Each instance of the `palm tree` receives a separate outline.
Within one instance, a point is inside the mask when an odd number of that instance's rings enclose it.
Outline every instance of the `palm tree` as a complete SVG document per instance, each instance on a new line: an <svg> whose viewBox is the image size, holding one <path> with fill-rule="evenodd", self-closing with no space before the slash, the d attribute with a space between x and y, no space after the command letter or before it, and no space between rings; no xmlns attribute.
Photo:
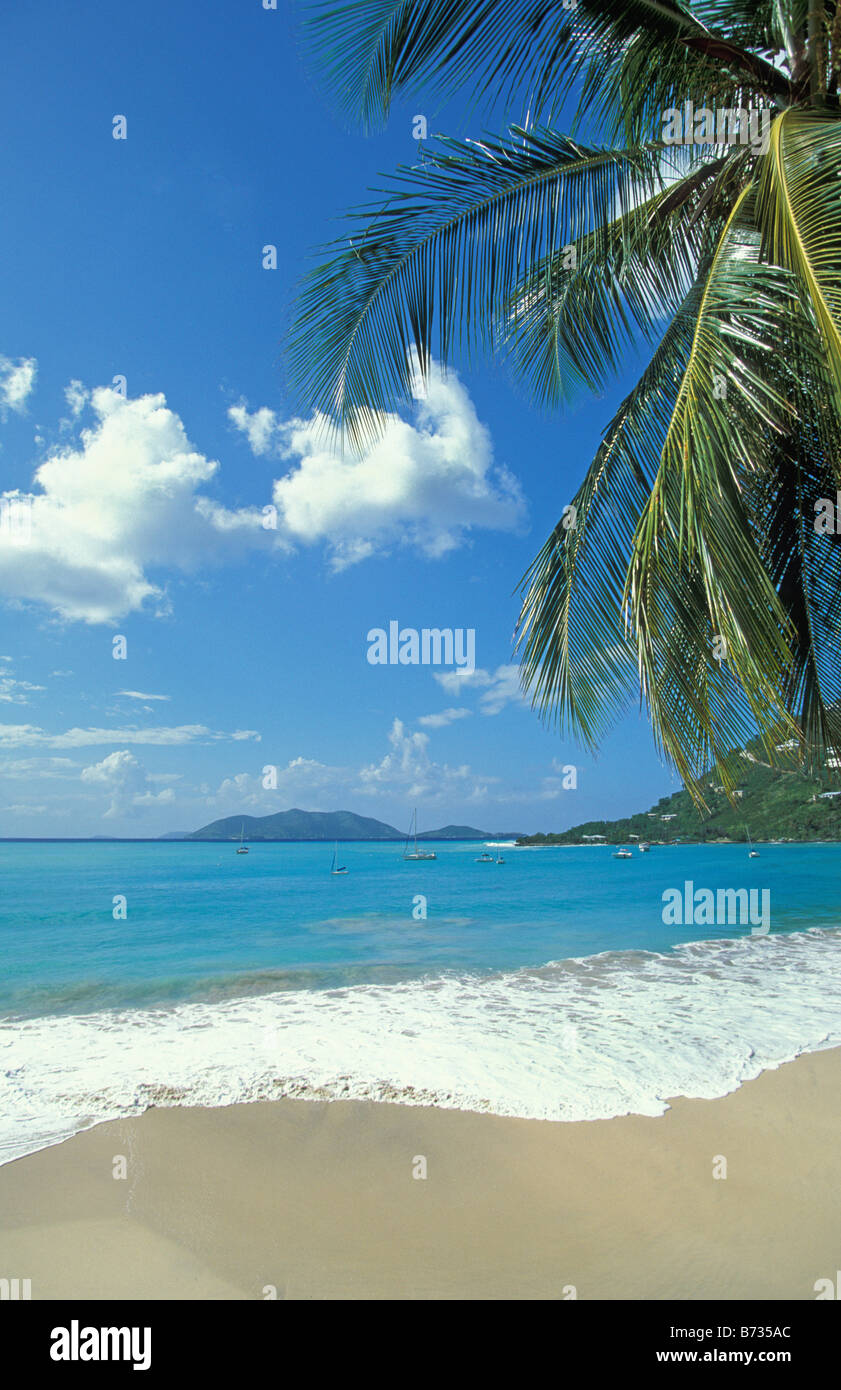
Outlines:
<svg viewBox="0 0 841 1390"><path fill-rule="evenodd" d="M841 544L825 518L841 480L841 0L387 0L320 0L309 5L307 25L319 60L349 113L367 129L384 119L395 96L423 84L426 101L460 92L500 115L505 133L473 141L438 137L423 143L419 162L390 176L302 284L288 349L292 375L308 399L358 447L437 359L446 365L459 348L504 356L540 405L565 405L581 391L601 391L632 345L647 344L651 360L609 424L584 479L523 579L519 633L523 682L540 714L594 747L630 702L643 699L659 746L701 800L697 777L714 761L726 786L733 786L732 751L758 730L772 760L779 740L795 739L807 758L821 758L840 735ZM557 129L563 107L571 134Z"/></svg>

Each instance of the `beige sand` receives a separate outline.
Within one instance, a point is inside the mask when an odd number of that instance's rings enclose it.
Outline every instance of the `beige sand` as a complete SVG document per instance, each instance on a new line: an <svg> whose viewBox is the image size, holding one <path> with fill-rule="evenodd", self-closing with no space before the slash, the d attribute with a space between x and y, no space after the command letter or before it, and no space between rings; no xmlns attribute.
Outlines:
<svg viewBox="0 0 841 1390"><path fill-rule="evenodd" d="M841 1049L804 1057L715 1101L680 1100L663 1116L559 1125L424 1108L369 1103L284 1101L214 1109L158 1109L135 1120L105 1123L63 1144L0 1168L0 1276L32 1279L32 1297L260 1299L271 1285L282 1299L564 1298L573 1285L580 1299L815 1298L814 1283L841 1268ZM128 1158L127 1179L112 1177L115 1154ZM712 1178L717 1154L727 1159L727 1179ZM413 1179L413 1159L425 1156L428 1177Z"/></svg>

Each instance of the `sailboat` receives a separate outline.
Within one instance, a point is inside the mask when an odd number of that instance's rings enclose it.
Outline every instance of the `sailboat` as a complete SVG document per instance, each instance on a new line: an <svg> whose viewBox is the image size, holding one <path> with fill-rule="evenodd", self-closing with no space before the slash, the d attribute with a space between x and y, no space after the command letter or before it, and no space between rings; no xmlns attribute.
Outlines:
<svg viewBox="0 0 841 1390"><path fill-rule="evenodd" d="M619 859L633 859L632 851L627 848L620 848L618 851L613 853L612 857Z"/></svg>
<svg viewBox="0 0 841 1390"><path fill-rule="evenodd" d="M416 808L413 814L412 822L406 840L404 848L403 859L411 861L426 860L436 860L437 856L435 852L429 851L418 850L417 837L417 811ZM413 839L414 847L413 851L409 851L409 841Z"/></svg>
<svg viewBox="0 0 841 1390"><path fill-rule="evenodd" d="M748 828L745 826L748 839L749 849L748 857L751 858L760 857L759 852L753 848L752 842Z"/></svg>
<svg viewBox="0 0 841 1390"><path fill-rule="evenodd" d="M240 844L236 851L237 854L249 854L249 849L243 844L244 828L244 822L241 826L241 831Z"/></svg>
<svg viewBox="0 0 841 1390"><path fill-rule="evenodd" d="M338 856L337 852L338 846L337 842L335 842L333 859L331 869L331 874L338 875L349 873L347 867L338 865Z"/></svg>

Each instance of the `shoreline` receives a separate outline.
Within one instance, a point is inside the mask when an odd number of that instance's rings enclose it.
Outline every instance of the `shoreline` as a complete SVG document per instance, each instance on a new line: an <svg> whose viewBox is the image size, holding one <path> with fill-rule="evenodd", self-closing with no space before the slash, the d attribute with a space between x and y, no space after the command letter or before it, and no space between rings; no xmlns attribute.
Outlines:
<svg viewBox="0 0 841 1390"><path fill-rule="evenodd" d="M217 994L215 999L186 999L167 1007L101 1008L88 1013L50 1016L0 1024L1 1166L103 1123L137 1117L149 1106L220 1107L287 1100L392 1103L517 1119L571 1122L663 1114L667 1097L724 1098L746 1081L797 1058L841 1046L841 930L834 928L679 943L667 952L609 949L532 968L370 982L334 981L329 987L304 989L280 971L250 993Z"/></svg>
<svg viewBox="0 0 841 1390"><path fill-rule="evenodd" d="M837 1098L841 1077L841 1047L805 1054L715 1100L674 1098L664 1115L560 1122L358 1100L275 1100L212 1108L151 1108L136 1118L109 1121L0 1167L0 1229L5 1274L32 1280L32 1298L262 1299L268 1296L296 1299L564 1299L573 1287L579 1299L815 1299L815 1281L834 1277L841 1251L841 1150ZM412 1177L423 1157L427 1177Z"/></svg>

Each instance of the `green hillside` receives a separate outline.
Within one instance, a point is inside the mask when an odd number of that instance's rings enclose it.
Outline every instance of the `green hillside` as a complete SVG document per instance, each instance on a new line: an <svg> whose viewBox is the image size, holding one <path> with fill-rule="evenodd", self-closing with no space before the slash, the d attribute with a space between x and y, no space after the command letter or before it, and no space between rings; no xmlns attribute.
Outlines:
<svg viewBox="0 0 841 1390"><path fill-rule="evenodd" d="M610 844L624 844L637 838L655 843L680 841L747 841L748 832L755 841L784 840L841 840L841 769L832 768L819 776L810 776L794 766L785 769L769 767L759 741L748 744L741 757L745 772L738 783L735 805L730 802L712 773L702 786L710 814L700 814L686 789L663 798L649 810L616 821L593 821L577 825L561 833L539 834L521 838L519 844L591 844L593 837L602 836Z"/></svg>

